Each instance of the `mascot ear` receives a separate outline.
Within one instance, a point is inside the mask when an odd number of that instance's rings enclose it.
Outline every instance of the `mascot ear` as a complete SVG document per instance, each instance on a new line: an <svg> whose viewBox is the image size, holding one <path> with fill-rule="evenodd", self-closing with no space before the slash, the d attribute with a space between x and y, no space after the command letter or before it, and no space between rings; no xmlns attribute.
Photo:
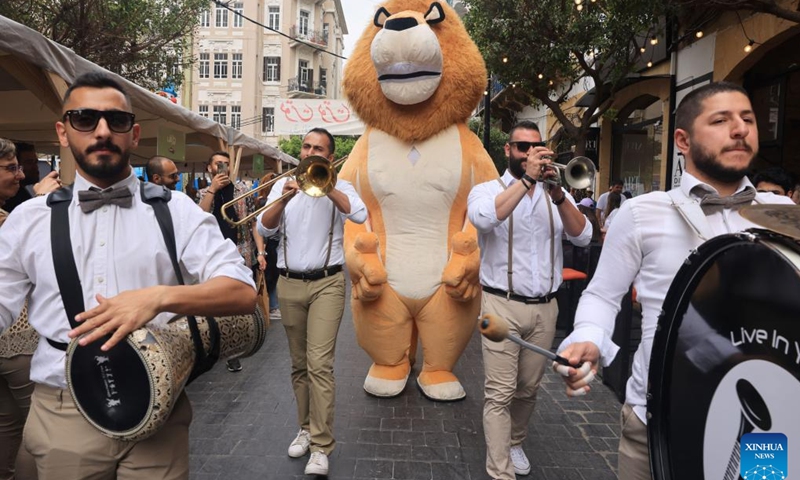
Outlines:
<svg viewBox="0 0 800 480"><path fill-rule="evenodd" d="M383 7L379 8L376 13L373 22L376 27L383 28L385 22L391 15L391 13Z"/></svg>
<svg viewBox="0 0 800 480"><path fill-rule="evenodd" d="M445 13L442 7L439 2L433 2L430 7L428 11L425 15L425 19L428 24L431 25L444 21L445 17Z"/></svg>

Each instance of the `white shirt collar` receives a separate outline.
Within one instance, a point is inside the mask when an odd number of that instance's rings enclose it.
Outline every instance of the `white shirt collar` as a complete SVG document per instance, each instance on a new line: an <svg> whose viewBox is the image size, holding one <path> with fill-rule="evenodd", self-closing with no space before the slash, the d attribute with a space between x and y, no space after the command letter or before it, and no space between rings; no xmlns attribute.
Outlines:
<svg viewBox="0 0 800 480"><path fill-rule="evenodd" d="M701 181L687 171L684 171L681 178L680 188L685 195L690 198L699 198L698 190L702 190L708 193L719 193L715 188ZM738 193L749 187L754 188L752 184L745 175L741 180L734 193Z"/></svg>
<svg viewBox="0 0 800 480"><path fill-rule="evenodd" d="M135 194L139 184L140 183L132 168L128 177L114 184L110 188L117 188L124 187L130 189L132 194ZM92 187L102 190L104 189L92 183L82 176L80 172L76 170L76 175L74 185L74 191L80 191L87 190Z"/></svg>

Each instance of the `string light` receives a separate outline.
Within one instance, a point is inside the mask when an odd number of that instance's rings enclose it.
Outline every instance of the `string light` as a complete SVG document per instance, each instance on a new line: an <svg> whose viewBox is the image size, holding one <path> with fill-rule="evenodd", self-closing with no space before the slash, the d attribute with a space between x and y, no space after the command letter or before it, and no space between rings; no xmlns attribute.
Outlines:
<svg viewBox="0 0 800 480"><path fill-rule="evenodd" d="M541 72L539 75L538 73L538 78L541 79L543 79L543 75Z"/></svg>
<svg viewBox="0 0 800 480"><path fill-rule="evenodd" d="M579 6L582 4L582 0L574 0L574 3Z"/></svg>
<svg viewBox="0 0 800 480"><path fill-rule="evenodd" d="M649 68L651 68L653 65L652 61L647 61L649 62L645 65Z"/></svg>
<svg viewBox="0 0 800 480"><path fill-rule="evenodd" d="M584 5L580 4L579 5L578 4L576 8L578 12L583 10L583 6Z"/></svg>
<svg viewBox="0 0 800 480"><path fill-rule="evenodd" d="M700 39L701 38L703 37L704 33L702 30L700 30L695 33L696 38Z"/></svg>
<svg viewBox="0 0 800 480"><path fill-rule="evenodd" d="M658 38L655 36L653 36L650 40L650 44L654 46L658 44Z"/></svg>
<svg viewBox="0 0 800 480"><path fill-rule="evenodd" d="M749 53L753 50L755 42L754 40L750 39L748 44L744 47L744 51L745 53Z"/></svg>
<svg viewBox="0 0 800 480"><path fill-rule="evenodd" d="M502 61L504 62L502 63L506 63L508 62L508 58L507 57L503 57Z"/></svg>
<svg viewBox="0 0 800 480"><path fill-rule="evenodd" d="M549 84L551 87L554 83L551 79L548 84Z"/></svg>
<svg viewBox="0 0 800 480"><path fill-rule="evenodd" d="M640 49L641 54L642 53L645 53L646 51L646 47L642 46Z"/></svg>

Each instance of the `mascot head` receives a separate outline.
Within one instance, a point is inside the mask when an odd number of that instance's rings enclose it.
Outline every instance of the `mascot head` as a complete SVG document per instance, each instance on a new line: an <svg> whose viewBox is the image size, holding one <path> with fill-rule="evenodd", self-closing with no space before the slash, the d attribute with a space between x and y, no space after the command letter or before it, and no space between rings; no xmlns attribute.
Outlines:
<svg viewBox="0 0 800 480"><path fill-rule="evenodd" d="M355 111L366 124L409 142L426 139L455 123L465 122L482 97L487 79L486 68L477 46L473 43L455 11L444 2L427 0L388 0L377 10L372 24L364 31L347 63L343 82L344 92Z"/></svg>

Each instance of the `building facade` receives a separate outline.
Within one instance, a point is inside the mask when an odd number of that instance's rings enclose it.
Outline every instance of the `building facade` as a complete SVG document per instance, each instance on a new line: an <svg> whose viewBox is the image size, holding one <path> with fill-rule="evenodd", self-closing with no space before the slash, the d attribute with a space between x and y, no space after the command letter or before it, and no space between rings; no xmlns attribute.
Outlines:
<svg viewBox="0 0 800 480"><path fill-rule="evenodd" d="M274 146L279 143L275 131L275 117L283 99L301 98L310 99L338 99L341 94L343 35L348 33L340 0L243 0L228 3L230 8L212 3L202 14L192 42L195 63L184 84L181 102L189 109Z"/></svg>

